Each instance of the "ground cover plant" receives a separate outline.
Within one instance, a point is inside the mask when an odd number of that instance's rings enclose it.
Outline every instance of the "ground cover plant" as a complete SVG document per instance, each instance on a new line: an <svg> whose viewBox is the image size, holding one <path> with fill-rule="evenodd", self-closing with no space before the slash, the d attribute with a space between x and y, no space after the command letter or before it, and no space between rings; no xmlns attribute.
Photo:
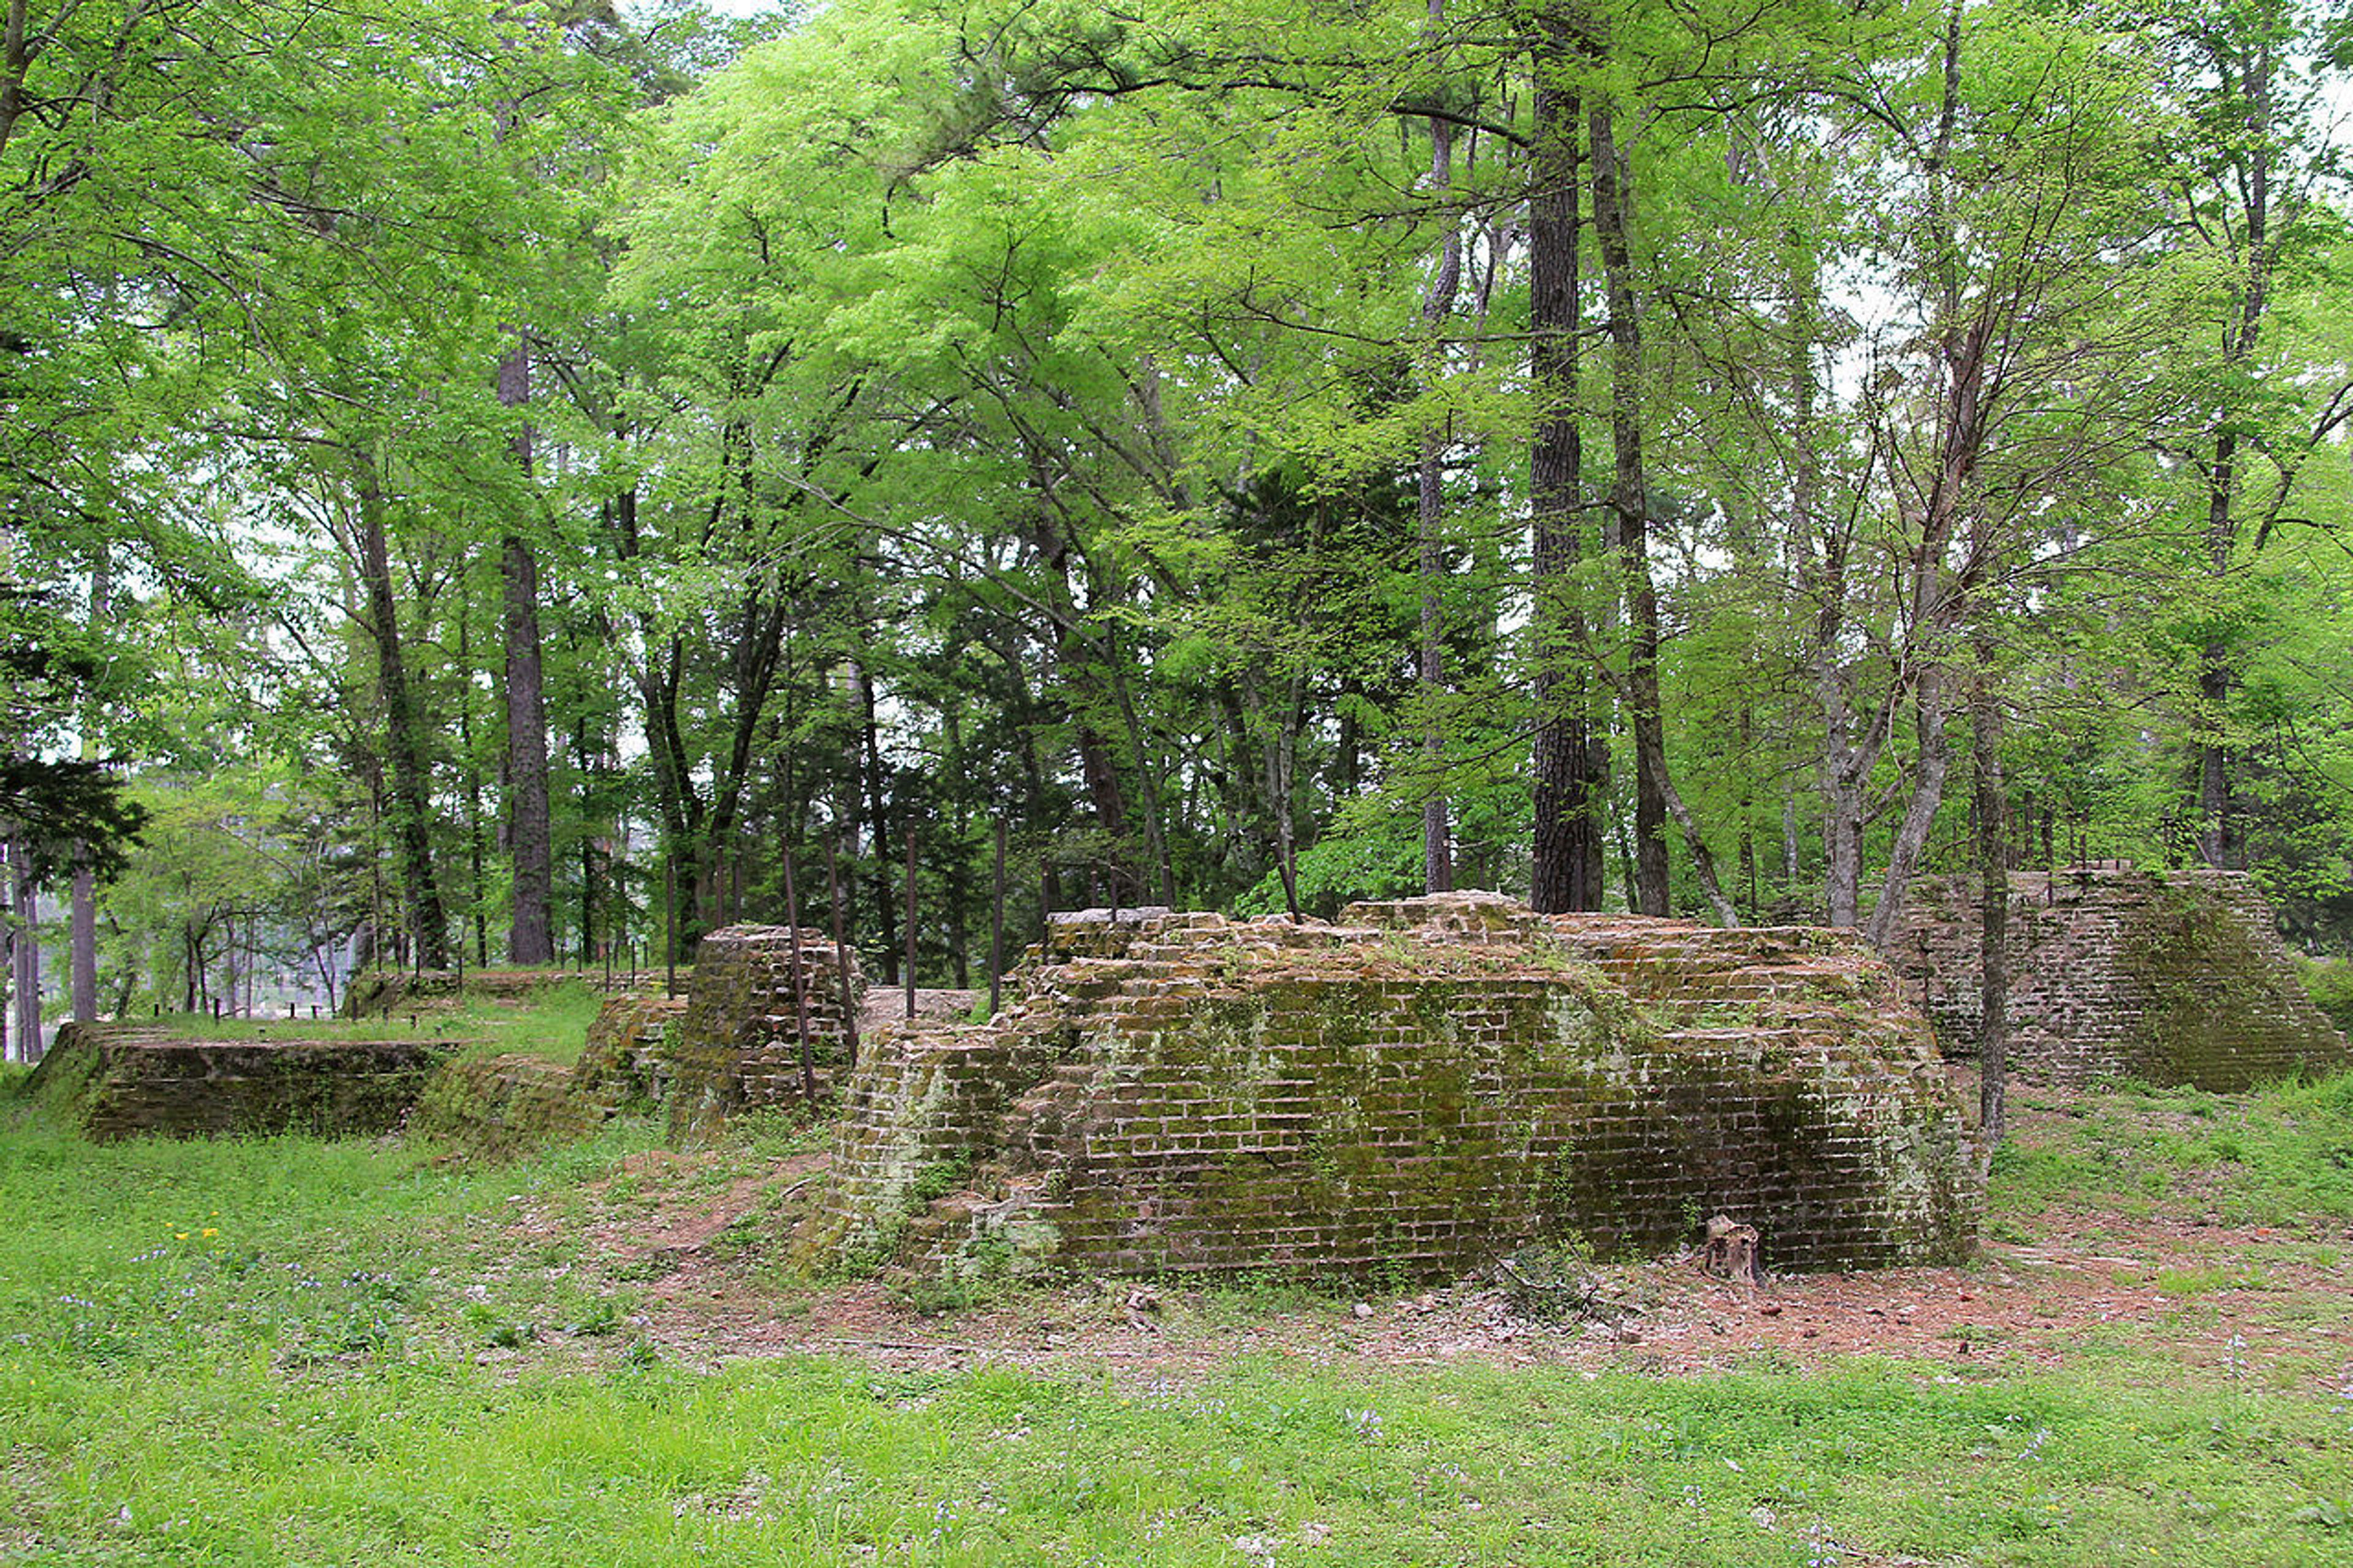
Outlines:
<svg viewBox="0 0 2353 1568"><path fill-rule="evenodd" d="M467 1042L481 1054L526 1053L568 1064L576 1060L604 995L590 978L548 970L543 982L501 994L470 984L461 994L402 998L387 1010L372 1010L357 1017L228 1016L216 1019L204 1014L160 1013L132 1022L177 1037L233 1040L262 1038L343 1041L434 1039Z"/></svg>
<svg viewBox="0 0 2353 1568"><path fill-rule="evenodd" d="M817 1170L823 1130L751 1121L710 1150L668 1152L641 1121L502 1167L384 1141L82 1144L0 1091L0 1560L45 1563L2329 1563L2353 1557L2353 1331L2344 1289L2353 1220L2353 1079L2227 1098L2114 1087L2077 1100L2022 1094L2014 1142L1996 1165L1991 1241L1971 1268L1778 1281L1744 1294L1672 1263L1609 1270L1602 1293L1628 1315L1525 1320L1482 1284L1368 1293L1262 1278L1209 1287L1084 1281L1006 1291L937 1317L900 1281L798 1281L780 1273L776 1237Z"/></svg>

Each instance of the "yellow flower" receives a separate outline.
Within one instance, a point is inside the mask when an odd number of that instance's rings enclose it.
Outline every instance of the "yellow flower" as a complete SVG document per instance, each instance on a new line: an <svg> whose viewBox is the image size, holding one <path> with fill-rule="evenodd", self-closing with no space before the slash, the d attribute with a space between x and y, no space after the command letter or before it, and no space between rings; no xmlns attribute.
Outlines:
<svg viewBox="0 0 2353 1568"><path fill-rule="evenodd" d="M218 1232L216 1227L207 1226L202 1228L200 1235L207 1238L216 1236Z"/></svg>
<svg viewBox="0 0 2353 1568"><path fill-rule="evenodd" d="M189 1234L184 1231L175 1233L175 1239L185 1240L189 1238Z"/></svg>

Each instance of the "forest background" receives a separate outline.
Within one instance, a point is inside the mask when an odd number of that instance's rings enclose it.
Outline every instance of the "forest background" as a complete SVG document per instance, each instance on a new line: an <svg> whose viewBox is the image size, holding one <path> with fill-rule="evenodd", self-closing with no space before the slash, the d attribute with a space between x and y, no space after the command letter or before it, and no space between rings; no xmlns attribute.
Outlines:
<svg viewBox="0 0 2353 1568"><path fill-rule="evenodd" d="M1001 826L1018 934L1052 907L1124 902L1331 913L1345 899L1481 885L1571 908L1892 929L1915 874L2116 858L2250 868L2314 952L2353 942L2353 472L2339 125L2353 18L2302 2L1301 0L895 0L753 16L461 0L7 0L0 62L0 752L17 1055L51 1016L332 1001L355 963L653 963L727 920L784 918L788 855L804 921L845 921L876 976L899 980L912 863L918 974L961 986L984 972Z"/></svg>

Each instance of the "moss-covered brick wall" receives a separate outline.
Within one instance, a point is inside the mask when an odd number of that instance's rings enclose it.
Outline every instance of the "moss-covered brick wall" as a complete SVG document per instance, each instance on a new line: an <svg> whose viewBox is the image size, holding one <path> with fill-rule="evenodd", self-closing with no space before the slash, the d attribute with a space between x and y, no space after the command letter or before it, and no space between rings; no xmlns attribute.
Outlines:
<svg viewBox="0 0 2353 1568"><path fill-rule="evenodd" d="M2010 1064L2022 1075L2068 1083L2116 1073L2224 1091L2303 1072L2337 1070L2353 1064L2345 1038L2312 1004L2282 942L2270 908L2245 874L2208 870L2154 872L2111 867L2011 874L2008 928ZM1974 878L1915 882L1904 926L1889 955L1950 1052L1971 1056L1980 1047L1980 899Z"/></svg>
<svg viewBox="0 0 2353 1568"><path fill-rule="evenodd" d="M701 942L687 1005L664 1047L674 1075L670 1100L672 1136L690 1139L734 1110L794 1103L803 1099L802 1045L794 976L792 931L782 926L734 925L709 934ZM829 1082L848 1063L848 1031L839 960L834 944L806 927L800 933L801 975L807 1013L809 1055L817 1069ZM849 958L849 1007L855 1007L864 990L854 952Z"/></svg>
<svg viewBox="0 0 2353 1568"><path fill-rule="evenodd" d="M624 995L607 999L591 1023L580 1058L569 1068L542 1057L516 1053L450 1061L431 1078L406 1124L408 1132L494 1157L509 1156L583 1134L621 1110L652 1112L665 1097L671 1069L664 1046L688 1005L683 998Z"/></svg>
<svg viewBox="0 0 2353 1568"><path fill-rule="evenodd" d="M463 1043L413 1041L211 1040L174 1038L132 1025L67 1025L26 1087L41 1103L95 1140L107 1141L144 1134L173 1136L244 1136L298 1131L333 1136L378 1134L398 1126L430 1079Z"/></svg>
<svg viewBox="0 0 2353 1568"><path fill-rule="evenodd" d="M1533 1237L1576 1234L1611 1252L1651 1252L1698 1240L1705 1218L1720 1211L1759 1227L1769 1264L1799 1268L1952 1259L1973 1244L1983 1173L1926 1029L1880 963L1851 937L1816 931L1718 931L1672 922L1540 916L1490 894L1352 907L1338 926L1148 911L1060 918L1024 975L1021 1001L987 1026L880 1036L853 1076L827 1205L797 1239L807 1262L896 1260L942 1270L1048 1267L1131 1273L1289 1268L1423 1278L1457 1274Z"/></svg>
<svg viewBox="0 0 2353 1568"><path fill-rule="evenodd" d="M419 1098L407 1121L408 1132L495 1157L508 1156L584 1134L603 1115L575 1090L573 1070L544 1058L513 1053L451 1061L435 1074Z"/></svg>

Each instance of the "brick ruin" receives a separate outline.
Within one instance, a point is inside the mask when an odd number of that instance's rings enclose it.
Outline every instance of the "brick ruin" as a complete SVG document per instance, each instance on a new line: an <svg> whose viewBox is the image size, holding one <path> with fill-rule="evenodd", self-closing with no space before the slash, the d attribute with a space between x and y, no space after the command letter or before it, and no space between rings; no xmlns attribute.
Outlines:
<svg viewBox="0 0 2353 1568"><path fill-rule="evenodd" d="M2115 866L2010 874L2007 944L2011 975L2007 1005L2010 1068L2024 1076L2064 1083L2120 1075L2227 1092L2303 1072L2341 1070L2353 1063L2345 1038L2311 1003L2262 894L2244 873L2207 870L2147 871ZM1979 883L1976 878L1935 878L1915 882L1903 927L1888 955L1950 1054L1970 1057L1979 1049L1981 1023Z"/></svg>
<svg viewBox="0 0 2353 1568"><path fill-rule="evenodd" d="M795 985L793 931L787 927L738 924L707 934L699 945L688 1002L665 1047L672 1076L669 1097L672 1136L692 1138L733 1110L800 1103L804 1098L800 1027ZM808 1022L809 1053L816 1069L829 1082L849 1060L849 1037L843 988L844 957L830 941L804 927L799 935L799 954ZM863 994L864 985L854 950L846 956L849 1005Z"/></svg>
<svg viewBox="0 0 2353 1568"><path fill-rule="evenodd" d="M1720 1211L1758 1227L1771 1266L1801 1268L1952 1260L1972 1246L1984 1173L1926 1027L1885 966L1851 934L1806 928L1731 931L1625 917L1539 917L1496 895L1464 894L1349 907L1338 925L1152 910L1059 916L1021 971L1018 1000L987 1025L879 1035L851 1077L828 1198L796 1237L797 1255L813 1265L886 1261L947 1272L1064 1267L1127 1274L1289 1268L1421 1279L1458 1274L1532 1238L1577 1235L1610 1253L1672 1249Z"/></svg>
<svg viewBox="0 0 2353 1568"><path fill-rule="evenodd" d="M406 1131L483 1154L501 1157L585 1134L607 1119L625 1110L650 1112L669 1099L671 1073L669 1041L688 1005L683 998L623 995L607 1000L589 1026L581 1055L570 1068L543 1057L517 1053L452 1060L425 1085L405 1125Z"/></svg>
<svg viewBox="0 0 2353 1568"><path fill-rule="evenodd" d="M130 1024L66 1024L25 1089L89 1138L105 1142L132 1136L258 1136L297 1131L331 1136L378 1134L396 1128L435 1072L464 1047L464 1042L180 1038Z"/></svg>

